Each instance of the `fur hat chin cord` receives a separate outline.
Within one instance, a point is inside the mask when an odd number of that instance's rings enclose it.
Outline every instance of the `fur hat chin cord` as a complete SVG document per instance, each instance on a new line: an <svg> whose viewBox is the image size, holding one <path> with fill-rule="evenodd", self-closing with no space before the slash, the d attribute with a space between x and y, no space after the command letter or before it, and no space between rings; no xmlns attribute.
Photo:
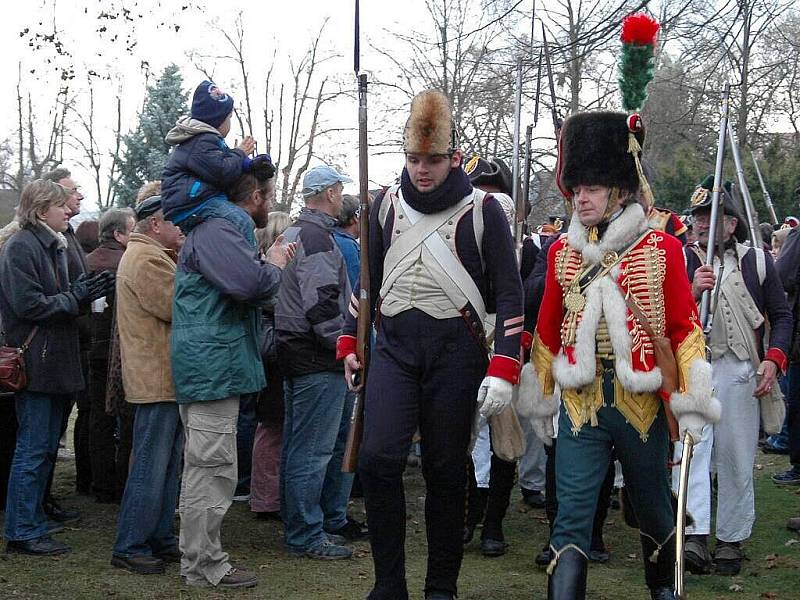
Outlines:
<svg viewBox="0 0 800 600"><path fill-rule="evenodd" d="M654 77L655 63L654 55L660 26L658 22L643 12L627 16L623 21L621 36L622 48L618 65L619 69L619 83L623 107L629 114L627 121L628 127L628 152L633 157L640 184L640 193L647 211L655 204L651 187L644 174L640 159L642 148L636 134L643 130L642 118L639 113L647 98L647 86Z"/></svg>

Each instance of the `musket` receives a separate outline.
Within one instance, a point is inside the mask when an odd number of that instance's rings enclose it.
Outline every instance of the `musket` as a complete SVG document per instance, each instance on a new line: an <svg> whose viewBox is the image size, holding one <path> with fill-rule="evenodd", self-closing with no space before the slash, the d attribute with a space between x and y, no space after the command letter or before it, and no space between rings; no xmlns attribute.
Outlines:
<svg viewBox="0 0 800 600"><path fill-rule="evenodd" d="M728 128L730 86L726 83L723 94L722 107L711 204L711 211L707 247L706 265L713 266L716 240L719 244L720 266L717 276L716 293L718 294L722 274L723 254L721 221L723 215L720 211L725 144ZM685 534L689 477L694 446L697 441L688 430L683 439L682 455L680 465L676 522L676 552L674 586L676 600L686 600L687 597L684 584L685 560ZM705 290L701 300L701 322L705 333L709 334L713 312L709 310L711 299L711 290Z"/></svg>
<svg viewBox="0 0 800 600"><path fill-rule="evenodd" d="M515 207L515 222L514 238L518 261L521 260L521 251L523 239L524 211L524 204L521 205L521 200L524 201L524 198L520 198L519 188L520 174L519 159L521 140L520 141L521 117L522 83L522 58L517 58L516 71L516 91L513 148L512 169L512 200Z"/></svg>
<svg viewBox="0 0 800 600"><path fill-rule="evenodd" d="M750 244L753 248L761 246L760 241L760 235L757 229L757 213L753 205L749 190L743 169L739 151L738 143L732 125L729 121L728 126L728 135L731 146L731 151L735 167L747 219L750 233Z"/></svg>
<svg viewBox="0 0 800 600"><path fill-rule="evenodd" d="M729 107L730 85L726 83L723 94L722 105L722 114L720 120L717 150L711 204L711 209L706 258L705 264L713 267L715 250L714 246L718 225L718 217L721 199L721 191L723 183L723 169L725 150L725 143L728 125ZM705 333L709 333L712 317L711 304L711 290L705 290L702 295L700 309L701 324ZM723 257L720 255L720 269L723 263ZM719 273L716 282L720 281Z"/></svg>
<svg viewBox="0 0 800 600"><path fill-rule="evenodd" d="M754 154L751 149L751 155L762 191L765 203L769 211L771 220L773 225L777 225L778 221L770 195L763 178L757 161Z"/></svg>
<svg viewBox="0 0 800 600"><path fill-rule="evenodd" d="M518 215L521 215L521 218L518 216L517 220L524 228L526 207L529 200L530 186L531 170L532 136L534 125L528 125L526 129L525 150L524 166L523 187L522 200L516 210ZM521 233L524 235L524 231Z"/></svg>
<svg viewBox="0 0 800 600"><path fill-rule="evenodd" d="M355 25L354 66L358 82L359 108L358 112L359 132L359 196L360 206L359 223L360 245L360 264L358 300L359 314L357 322L357 339L356 354L362 368L357 374L353 383L359 388L355 395L348 434L342 464L342 472L353 473L357 469L359 451L363 434L364 402L370 353L371 323L369 256L368 250L369 230L368 151L367 84L367 73L360 73L359 1L355 1Z"/></svg>
<svg viewBox="0 0 800 600"><path fill-rule="evenodd" d="M561 121L558 116L556 105L556 97L552 66L547 38L543 21L542 24L542 38L544 54L546 63L549 88L551 99L551 111L556 141L557 144L561 127Z"/></svg>

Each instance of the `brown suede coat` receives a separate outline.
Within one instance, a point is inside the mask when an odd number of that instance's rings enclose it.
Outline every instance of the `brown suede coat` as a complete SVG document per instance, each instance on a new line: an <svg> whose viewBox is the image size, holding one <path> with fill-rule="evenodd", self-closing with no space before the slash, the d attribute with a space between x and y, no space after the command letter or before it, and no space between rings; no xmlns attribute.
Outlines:
<svg viewBox="0 0 800 600"><path fill-rule="evenodd" d="M170 364L170 336L175 272L176 268L176 253L163 247L155 240L145 235L133 233L118 268L116 288L116 315L119 332L123 383L127 401L134 404L175 401L175 393Z"/></svg>

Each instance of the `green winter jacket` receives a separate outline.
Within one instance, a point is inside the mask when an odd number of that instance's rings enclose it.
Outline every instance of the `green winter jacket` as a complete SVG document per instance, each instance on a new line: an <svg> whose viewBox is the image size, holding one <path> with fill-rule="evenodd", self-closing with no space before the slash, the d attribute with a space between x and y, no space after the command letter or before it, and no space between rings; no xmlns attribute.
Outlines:
<svg viewBox="0 0 800 600"><path fill-rule="evenodd" d="M266 384L260 353L260 305L274 297L281 282L281 270L273 265L261 262L257 254L253 221L246 212L223 197L217 197L206 203L199 218L200 222L189 233L180 254L176 272L171 341L171 362L178 404L222 399L237 395L259 392Z"/></svg>

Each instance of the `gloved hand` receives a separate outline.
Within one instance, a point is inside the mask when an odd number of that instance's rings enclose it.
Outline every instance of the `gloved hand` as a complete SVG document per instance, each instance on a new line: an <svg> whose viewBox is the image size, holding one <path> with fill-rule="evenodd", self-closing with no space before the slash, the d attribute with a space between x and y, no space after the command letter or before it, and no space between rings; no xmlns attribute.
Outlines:
<svg viewBox="0 0 800 600"><path fill-rule="evenodd" d="M259 154L252 158L246 156L242 161L242 169L244 173L250 173L252 172L271 169L274 174L274 167L269 154ZM272 175L267 174L268 177Z"/></svg>
<svg viewBox="0 0 800 600"><path fill-rule="evenodd" d="M511 403L512 397L513 385L506 380L498 377L490 376L486 376L481 384L478 393L477 401L479 405L480 414L486 418L498 414L503 410Z"/></svg>
<svg viewBox="0 0 800 600"><path fill-rule="evenodd" d="M680 441L682 441L687 431L691 434L695 444L700 443L702 436L702 431L707 422L703 415L693 412L689 412L682 415L678 420Z"/></svg>
<svg viewBox="0 0 800 600"><path fill-rule="evenodd" d="M115 275L110 271L102 271L92 275L83 274L70 284L70 293L72 293L78 303L91 302L110 293L114 289L115 281Z"/></svg>
<svg viewBox="0 0 800 600"><path fill-rule="evenodd" d="M526 362L522 367L520 375L520 380L515 401L515 408L519 416L523 418L528 418L534 413L534 405L533 405L537 382L535 370L531 362Z"/></svg>
<svg viewBox="0 0 800 600"><path fill-rule="evenodd" d="M543 418L531 418L530 420L531 428L539 439L541 441L547 446L551 446L554 435L553 417L547 417Z"/></svg>

